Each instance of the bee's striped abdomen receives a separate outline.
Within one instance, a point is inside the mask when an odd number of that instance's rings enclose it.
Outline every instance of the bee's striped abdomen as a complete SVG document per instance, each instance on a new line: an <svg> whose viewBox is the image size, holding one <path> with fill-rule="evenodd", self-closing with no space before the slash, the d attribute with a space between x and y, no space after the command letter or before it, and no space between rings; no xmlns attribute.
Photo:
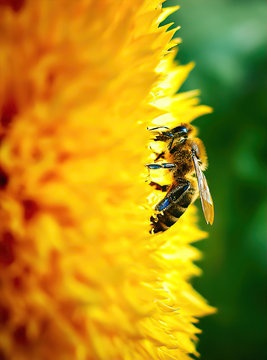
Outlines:
<svg viewBox="0 0 267 360"><path fill-rule="evenodd" d="M178 199L171 201L168 199L172 199L169 192L164 199L156 206L160 209L161 204L168 204L165 210L151 217L151 221L152 225L151 233L154 233L166 231L170 227L181 217L187 208L192 202L195 191L192 186L191 183L184 191L182 195Z"/></svg>

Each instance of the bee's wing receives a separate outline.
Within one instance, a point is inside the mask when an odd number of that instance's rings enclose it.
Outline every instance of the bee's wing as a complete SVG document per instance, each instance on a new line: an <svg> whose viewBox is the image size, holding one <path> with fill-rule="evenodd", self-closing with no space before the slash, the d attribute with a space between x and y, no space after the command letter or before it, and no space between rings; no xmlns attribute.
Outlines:
<svg viewBox="0 0 267 360"><path fill-rule="evenodd" d="M196 174L198 183L200 197L203 211L205 218L207 223L212 225L213 224L214 216L214 208L212 199L207 182L206 178L201 169L197 159L196 156L193 156L193 160Z"/></svg>

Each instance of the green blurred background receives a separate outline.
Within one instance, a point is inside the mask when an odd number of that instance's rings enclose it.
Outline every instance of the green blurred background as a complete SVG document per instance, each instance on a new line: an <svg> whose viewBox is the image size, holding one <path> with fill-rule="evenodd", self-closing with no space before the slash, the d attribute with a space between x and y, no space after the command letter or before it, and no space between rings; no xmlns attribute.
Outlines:
<svg viewBox="0 0 267 360"><path fill-rule="evenodd" d="M204 272L203 276L193 280L194 287L214 305L218 308L218 314L200 320L200 327L203 331L198 347L202 360L259 360L267 358L266 253L266 170L265 166L266 150L266 102L267 98L266 85L266 21L267 7L264 0L168 0L163 6L181 5L181 9L169 17L167 22L173 21L183 27L175 34L183 39L176 59L181 63L196 62L196 66L181 90L201 89L201 102L214 107L214 113L196 120L194 124L198 127L207 149L210 164L206 174L215 205L215 223L210 229L201 218L201 226L210 233L209 238L197 244L203 253L203 259L198 263Z"/></svg>

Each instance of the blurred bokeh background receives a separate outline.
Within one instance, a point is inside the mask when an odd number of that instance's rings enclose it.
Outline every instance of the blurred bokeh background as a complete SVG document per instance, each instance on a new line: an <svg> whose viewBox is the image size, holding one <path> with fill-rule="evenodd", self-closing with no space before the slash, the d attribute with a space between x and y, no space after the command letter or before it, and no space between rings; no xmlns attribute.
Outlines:
<svg viewBox="0 0 267 360"><path fill-rule="evenodd" d="M196 66L181 90L201 89L201 102L214 107L214 113L196 120L194 124L198 127L207 149L210 164L206 174L215 204L215 223L211 229L200 219L202 228L210 232L209 238L197 244L203 253L203 259L198 263L204 272L203 276L193 280L194 287L208 299L210 303L218 308L218 314L200 320L200 326L203 330L198 347L202 360L250 360L266 358L267 320L266 291L266 213L266 106L267 99L266 82L266 22L267 6L265 0L167 0L164 6L180 5L181 9L169 17L167 22L172 21L183 27L175 34L183 39L177 58L180 63L196 62Z"/></svg>

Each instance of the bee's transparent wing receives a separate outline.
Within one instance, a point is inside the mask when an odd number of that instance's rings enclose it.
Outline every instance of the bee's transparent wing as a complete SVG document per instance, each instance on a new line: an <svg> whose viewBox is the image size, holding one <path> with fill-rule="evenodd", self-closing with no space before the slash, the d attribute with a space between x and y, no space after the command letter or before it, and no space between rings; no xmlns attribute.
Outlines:
<svg viewBox="0 0 267 360"><path fill-rule="evenodd" d="M214 216L214 208L212 199L207 182L206 178L201 169L197 159L196 156L193 156L193 160L196 174L198 183L200 197L203 211L207 224L213 224Z"/></svg>

